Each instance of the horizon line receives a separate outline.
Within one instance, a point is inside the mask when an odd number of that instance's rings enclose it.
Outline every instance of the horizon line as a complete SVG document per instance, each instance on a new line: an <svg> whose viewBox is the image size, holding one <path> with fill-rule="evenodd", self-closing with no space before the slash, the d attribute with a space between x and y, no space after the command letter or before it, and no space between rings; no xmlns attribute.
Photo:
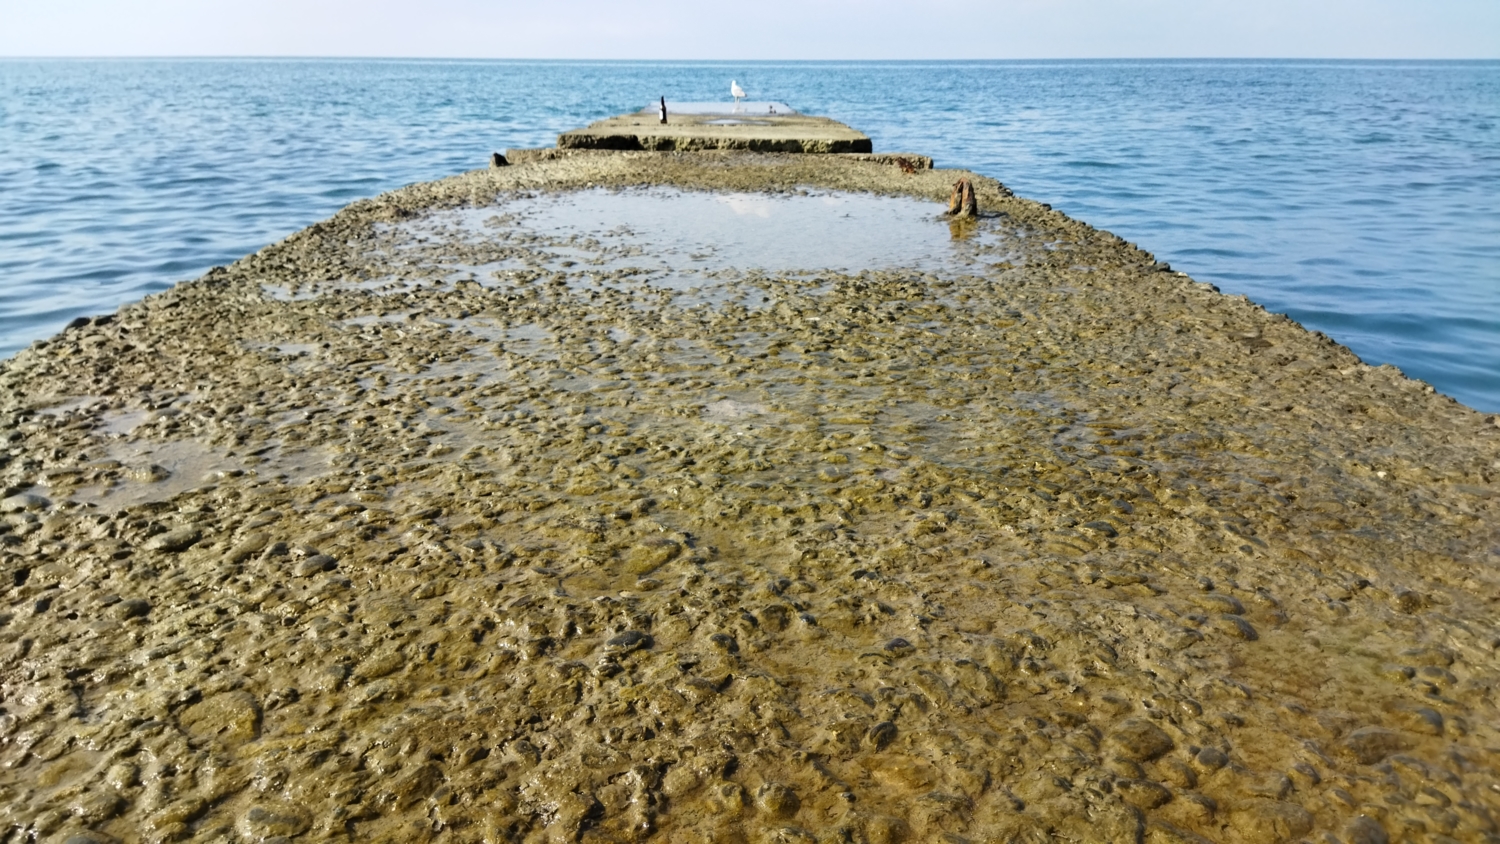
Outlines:
<svg viewBox="0 0 1500 844"><path fill-rule="evenodd" d="M1500 62L1499 57L1346 56L1096 56L939 58L935 57L895 58L668 58L500 57L469 56L260 54L119 54L115 55L31 54L0 55L0 61L25 60L96 61L100 60L143 61L177 60L182 61L367 61L492 62L674 63L728 64L737 63L867 63L940 62L963 63L998 62L1011 63L1034 62L1249 62L1263 61L1286 62L1444 62L1459 63Z"/></svg>

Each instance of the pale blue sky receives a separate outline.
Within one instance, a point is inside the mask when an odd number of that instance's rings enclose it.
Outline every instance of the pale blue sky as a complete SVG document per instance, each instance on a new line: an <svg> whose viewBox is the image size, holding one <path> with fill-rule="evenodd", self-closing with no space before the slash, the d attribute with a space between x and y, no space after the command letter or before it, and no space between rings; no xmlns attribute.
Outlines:
<svg viewBox="0 0 1500 844"><path fill-rule="evenodd" d="M350 56L475 58L824 59L1211 57L1374 58L1500 58L1500 0L975 0L763 0L751 4L709 0L538 0L524 3L453 0L0 0L0 56Z"/></svg>

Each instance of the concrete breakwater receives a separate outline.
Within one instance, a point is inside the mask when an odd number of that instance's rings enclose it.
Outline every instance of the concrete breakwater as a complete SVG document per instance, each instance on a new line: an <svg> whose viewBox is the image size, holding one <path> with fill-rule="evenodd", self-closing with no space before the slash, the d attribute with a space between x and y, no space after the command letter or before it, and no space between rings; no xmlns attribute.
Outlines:
<svg viewBox="0 0 1500 844"><path fill-rule="evenodd" d="M827 154L872 153L872 141L862 133L827 117L799 114L782 103L749 103L733 106L715 103L667 103L663 100L661 113L652 109L611 117L558 136L557 149L684 151L723 150Z"/></svg>
<svg viewBox="0 0 1500 844"><path fill-rule="evenodd" d="M363 202L262 252L30 348L0 365L0 481L6 486L0 540L0 834L13 841L1108 841L1494 841L1500 814L1497 684L1500 428L1486 418L1256 306L1172 273L1141 250L973 175L850 158L731 153L580 152L418 185ZM986 216L951 226L938 215L956 177L970 177ZM773 257L744 243L769 224Z"/></svg>

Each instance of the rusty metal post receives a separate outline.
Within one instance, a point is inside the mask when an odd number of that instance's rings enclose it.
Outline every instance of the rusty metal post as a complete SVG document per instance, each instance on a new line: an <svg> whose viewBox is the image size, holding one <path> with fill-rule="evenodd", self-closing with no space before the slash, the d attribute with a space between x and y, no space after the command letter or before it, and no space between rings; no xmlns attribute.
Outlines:
<svg viewBox="0 0 1500 844"><path fill-rule="evenodd" d="M956 217L969 218L978 217L977 201L971 182L966 178L962 178L954 183L949 202L948 215Z"/></svg>

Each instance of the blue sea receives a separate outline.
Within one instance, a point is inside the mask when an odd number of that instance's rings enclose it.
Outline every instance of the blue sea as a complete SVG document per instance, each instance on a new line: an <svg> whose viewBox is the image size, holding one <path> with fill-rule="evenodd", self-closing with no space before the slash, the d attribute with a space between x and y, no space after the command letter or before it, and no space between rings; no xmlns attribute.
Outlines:
<svg viewBox="0 0 1500 844"><path fill-rule="evenodd" d="M1168 61L719 63L349 60L0 60L0 356L52 334L75 316L104 312L246 254L330 214L356 198L486 165L491 150L552 145L556 133L657 100L726 100L731 77L758 100L774 100L849 123L872 137L876 150L920 153L997 178L1020 193L1131 240L1180 269L1331 335L1372 364L1391 363L1476 409L1500 412L1500 62Z"/></svg>

